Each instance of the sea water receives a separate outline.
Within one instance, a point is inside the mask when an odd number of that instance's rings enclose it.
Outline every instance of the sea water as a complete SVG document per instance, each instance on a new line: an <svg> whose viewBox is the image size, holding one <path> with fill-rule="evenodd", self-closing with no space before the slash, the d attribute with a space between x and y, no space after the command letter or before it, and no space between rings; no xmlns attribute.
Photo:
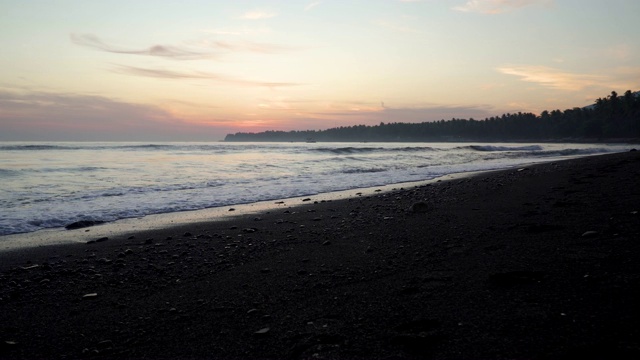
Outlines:
<svg viewBox="0 0 640 360"><path fill-rule="evenodd" d="M336 191L432 179L454 173L501 169L571 157L627 151L634 146L621 144L546 144L393 143L161 143L0 142L0 235L33 232L41 229L61 227L80 220L110 221L156 214L193 210L318 194Z"/></svg>

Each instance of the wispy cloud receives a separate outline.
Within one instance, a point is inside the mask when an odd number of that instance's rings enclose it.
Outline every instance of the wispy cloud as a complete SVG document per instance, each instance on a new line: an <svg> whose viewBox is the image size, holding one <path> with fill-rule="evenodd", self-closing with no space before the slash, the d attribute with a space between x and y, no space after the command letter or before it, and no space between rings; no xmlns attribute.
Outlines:
<svg viewBox="0 0 640 360"><path fill-rule="evenodd" d="M305 6L304 11L308 11L317 6L321 4L323 2L321 1L314 1Z"/></svg>
<svg viewBox="0 0 640 360"><path fill-rule="evenodd" d="M212 41L206 40L188 43L189 47L182 47L162 45L154 45L147 48L139 49L128 49L106 43L97 36L90 34L71 34L70 38L72 42L78 45L117 54L139 55L181 60L213 59L217 59L229 53L236 52L249 52L267 54L275 54L299 50L299 48L269 43L265 43L249 41L238 41L234 42L226 41Z"/></svg>
<svg viewBox="0 0 640 360"><path fill-rule="evenodd" d="M475 12L487 14L498 14L508 12L517 9L532 5L547 5L552 4L554 0L468 0L465 4L453 7L453 10L465 12Z"/></svg>
<svg viewBox="0 0 640 360"><path fill-rule="evenodd" d="M0 140L118 140L143 140L148 139L167 140L212 139L221 138L227 130L209 126L193 124L162 109L152 105L132 103L104 96L32 91L14 91L0 90Z"/></svg>
<svg viewBox="0 0 640 360"><path fill-rule="evenodd" d="M273 54L289 52L299 50L299 48L268 43L264 43L248 41L231 42L223 41L215 41L207 45L214 48L215 48L233 52L250 52L266 54Z"/></svg>
<svg viewBox="0 0 640 360"><path fill-rule="evenodd" d="M255 11L250 11L245 13L238 17L238 19L249 20L258 20L272 18L276 16L277 16L277 14L273 12L257 10Z"/></svg>
<svg viewBox="0 0 640 360"><path fill-rule="evenodd" d="M208 80L228 84L242 86L253 86L273 88L298 86L303 84L288 82L280 82L258 81L242 79L224 75L205 72L186 72L162 69L158 69L135 67L122 65L118 65L112 70L117 73L137 76L166 79L195 79Z"/></svg>
<svg viewBox="0 0 640 360"><path fill-rule="evenodd" d="M504 66L497 69L501 73L520 77L523 81L535 83L548 87L561 90L574 91L578 91L591 86L600 86L607 83L610 79L604 76L597 75L566 72L557 69L544 66L531 66L525 65L523 66Z"/></svg>
<svg viewBox="0 0 640 360"><path fill-rule="evenodd" d="M218 53L196 51L190 50L186 48L168 45L154 45L147 48L139 49L128 49L108 44L103 41L98 37L92 34L70 34L70 40L77 45L96 49L112 53L149 56L157 57L180 60L188 60L205 59L217 57Z"/></svg>

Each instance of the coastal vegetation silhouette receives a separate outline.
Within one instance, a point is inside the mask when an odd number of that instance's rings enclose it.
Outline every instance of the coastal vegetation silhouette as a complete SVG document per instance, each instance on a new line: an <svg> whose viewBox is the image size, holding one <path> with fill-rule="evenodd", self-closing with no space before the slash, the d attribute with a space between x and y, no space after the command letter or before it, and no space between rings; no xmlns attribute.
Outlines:
<svg viewBox="0 0 640 360"><path fill-rule="evenodd" d="M384 122L374 126L361 125L337 127L324 130L284 131L268 131L256 133L248 133L240 132L226 135L225 141L253 142L262 141L268 142L301 141L349 142L372 141L397 142L443 141L603 141L640 139L640 93L627 90L622 97L614 91L604 98L598 98L593 105L563 110L543 111L540 115L519 112L513 114L509 113L481 120L469 119L454 119L418 123Z"/></svg>

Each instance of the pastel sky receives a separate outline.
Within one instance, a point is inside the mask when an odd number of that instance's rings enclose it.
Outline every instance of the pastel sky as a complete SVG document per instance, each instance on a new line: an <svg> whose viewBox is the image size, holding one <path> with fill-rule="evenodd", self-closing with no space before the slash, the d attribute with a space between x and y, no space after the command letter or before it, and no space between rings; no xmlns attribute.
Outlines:
<svg viewBox="0 0 640 360"><path fill-rule="evenodd" d="M107 1L67 0L0 0L0 140L140 140L145 141L220 140L228 133L244 131L323 129L334 127L385 122L417 122L456 118L480 119L509 112L534 112L588 105L613 91L640 90L640 0L270 0L239 1L195 0L111 0Z"/></svg>

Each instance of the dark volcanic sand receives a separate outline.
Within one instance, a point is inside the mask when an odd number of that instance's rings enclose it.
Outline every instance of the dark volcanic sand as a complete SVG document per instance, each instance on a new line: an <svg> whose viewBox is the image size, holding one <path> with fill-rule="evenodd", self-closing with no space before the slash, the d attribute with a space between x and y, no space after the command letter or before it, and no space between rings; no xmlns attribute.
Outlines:
<svg viewBox="0 0 640 360"><path fill-rule="evenodd" d="M360 198L304 205L238 219L122 236L93 244L44 247L0 254L0 358L263 359L489 359L640 358L640 164L640 151L529 166L524 171L515 169ZM417 202L425 202L425 208L409 209Z"/></svg>

